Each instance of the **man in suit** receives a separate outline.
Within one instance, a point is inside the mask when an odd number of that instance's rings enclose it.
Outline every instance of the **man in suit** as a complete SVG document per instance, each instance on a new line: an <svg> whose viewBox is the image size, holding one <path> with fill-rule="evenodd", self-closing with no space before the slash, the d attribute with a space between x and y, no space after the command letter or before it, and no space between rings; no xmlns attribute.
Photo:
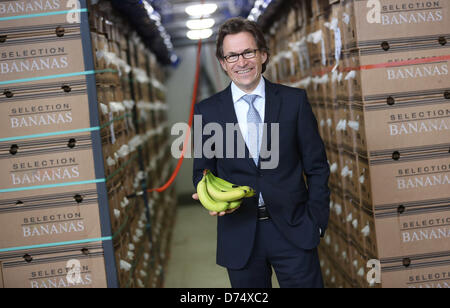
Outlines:
<svg viewBox="0 0 450 308"><path fill-rule="evenodd" d="M247 185L255 189L256 195L251 198L246 198L239 208L220 213L210 212L210 216L218 216L217 264L227 268L232 287L271 287L272 266L275 270L280 287L324 287L317 252L317 246L327 227L329 215L329 191L328 184L329 170L324 145L318 132L317 123L304 90L274 84L262 77L269 59L269 52L262 32L254 22L241 18L232 18L220 27L217 42L217 57L222 67L232 81L225 90L195 105L195 116L201 116L203 126L209 123L218 123L223 129L224 135L222 147L225 153L231 150L236 154L239 137L245 141L245 158L211 157L204 155L194 160L193 177L194 187L200 182L204 168L211 170L215 175L238 185ZM263 156L259 150L266 139L268 148L277 143L278 149L270 148L279 155L278 163L270 168L261 168ZM224 142L228 137L225 132L227 123L238 124L237 137L234 141L234 149L230 149L230 143ZM261 133L261 129L251 129L255 123L259 127L267 123L267 130ZM278 125L279 134L273 137L271 131L274 124ZM203 145L208 136L201 136ZM198 200L198 196L194 193L193 198Z"/></svg>

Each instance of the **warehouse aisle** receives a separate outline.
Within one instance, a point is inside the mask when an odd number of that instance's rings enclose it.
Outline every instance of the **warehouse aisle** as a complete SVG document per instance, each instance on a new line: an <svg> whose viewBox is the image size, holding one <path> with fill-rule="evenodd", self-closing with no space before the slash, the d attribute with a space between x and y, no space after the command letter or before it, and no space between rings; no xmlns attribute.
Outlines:
<svg viewBox="0 0 450 308"><path fill-rule="evenodd" d="M192 203L194 204L178 206L176 219L171 242L171 253L167 268L165 283L165 288L229 288L230 284L228 280L226 270L215 263L216 257L216 218L210 217L208 213L197 203Z"/></svg>
<svg viewBox="0 0 450 308"><path fill-rule="evenodd" d="M169 288L230 288L230 284L228 278L226 270L215 263L216 257L216 238L217 234L216 225L216 218L210 217L208 213L197 203L193 204L178 206L176 219L171 242L171 252L166 274L164 287ZM278 288L279 286L274 273L271 281L274 288Z"/></svg>

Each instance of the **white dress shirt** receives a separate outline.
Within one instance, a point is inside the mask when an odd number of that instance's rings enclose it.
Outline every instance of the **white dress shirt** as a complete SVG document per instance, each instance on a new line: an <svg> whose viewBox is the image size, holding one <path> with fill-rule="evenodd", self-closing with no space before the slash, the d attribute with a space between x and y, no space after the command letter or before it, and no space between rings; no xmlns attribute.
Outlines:
<svg viewBox="0 0 450 308"><path fill-rule="evenodd" d="M246 95L257 95L254 104L255 109L257 110L261 118L261 123L264 124L265 108L265 82L262 76L258 85L251 93L247 93L238 88L232 81L231 85L232 97L237 118L240 129L245 142L248 146L248 133L247 116L249 109L249 104L241 98ZM259 130L261 138L259 140L258 147L261 148L263 127L262 124ZM262 198L262 194L260 192L259 201L259 206L265 205Z"/></svg>

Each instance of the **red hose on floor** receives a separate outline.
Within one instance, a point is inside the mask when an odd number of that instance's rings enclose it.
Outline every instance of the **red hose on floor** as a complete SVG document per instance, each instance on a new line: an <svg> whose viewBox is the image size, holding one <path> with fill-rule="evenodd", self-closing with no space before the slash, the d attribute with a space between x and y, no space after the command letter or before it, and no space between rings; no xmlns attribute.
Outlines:
<svg viewBox="0 0 450 308"><path fill-rule="evenodd" d="M183 162L186 149L187 146L191 146L188 143L191 133L190 134L193 120L194 112L194 108L196 101L199 81L200 69L201 53L202 41L199 39L198 46L196 64L196 70L195 79L192 98L190 114L188 125L189 128L187 132L182 151L181 156L179 159L176 167L170 178L162 187L150 189L146 190L149 192L157 191L158 192L162 192L166 190L173 182L178 174Z"/></svg>

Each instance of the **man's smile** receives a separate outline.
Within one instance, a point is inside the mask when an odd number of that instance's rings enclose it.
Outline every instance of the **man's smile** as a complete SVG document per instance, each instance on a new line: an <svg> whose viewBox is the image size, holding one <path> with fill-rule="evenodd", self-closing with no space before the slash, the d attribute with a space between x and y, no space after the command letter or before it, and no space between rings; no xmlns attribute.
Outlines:
<svg viewBox="0 0 450 308"><path fill-rule="evenodd" d="M241 70L236 71L237 74L242 75L246 74L252 71L254 69L252 68L247 68L249 69Z"/></svg>

